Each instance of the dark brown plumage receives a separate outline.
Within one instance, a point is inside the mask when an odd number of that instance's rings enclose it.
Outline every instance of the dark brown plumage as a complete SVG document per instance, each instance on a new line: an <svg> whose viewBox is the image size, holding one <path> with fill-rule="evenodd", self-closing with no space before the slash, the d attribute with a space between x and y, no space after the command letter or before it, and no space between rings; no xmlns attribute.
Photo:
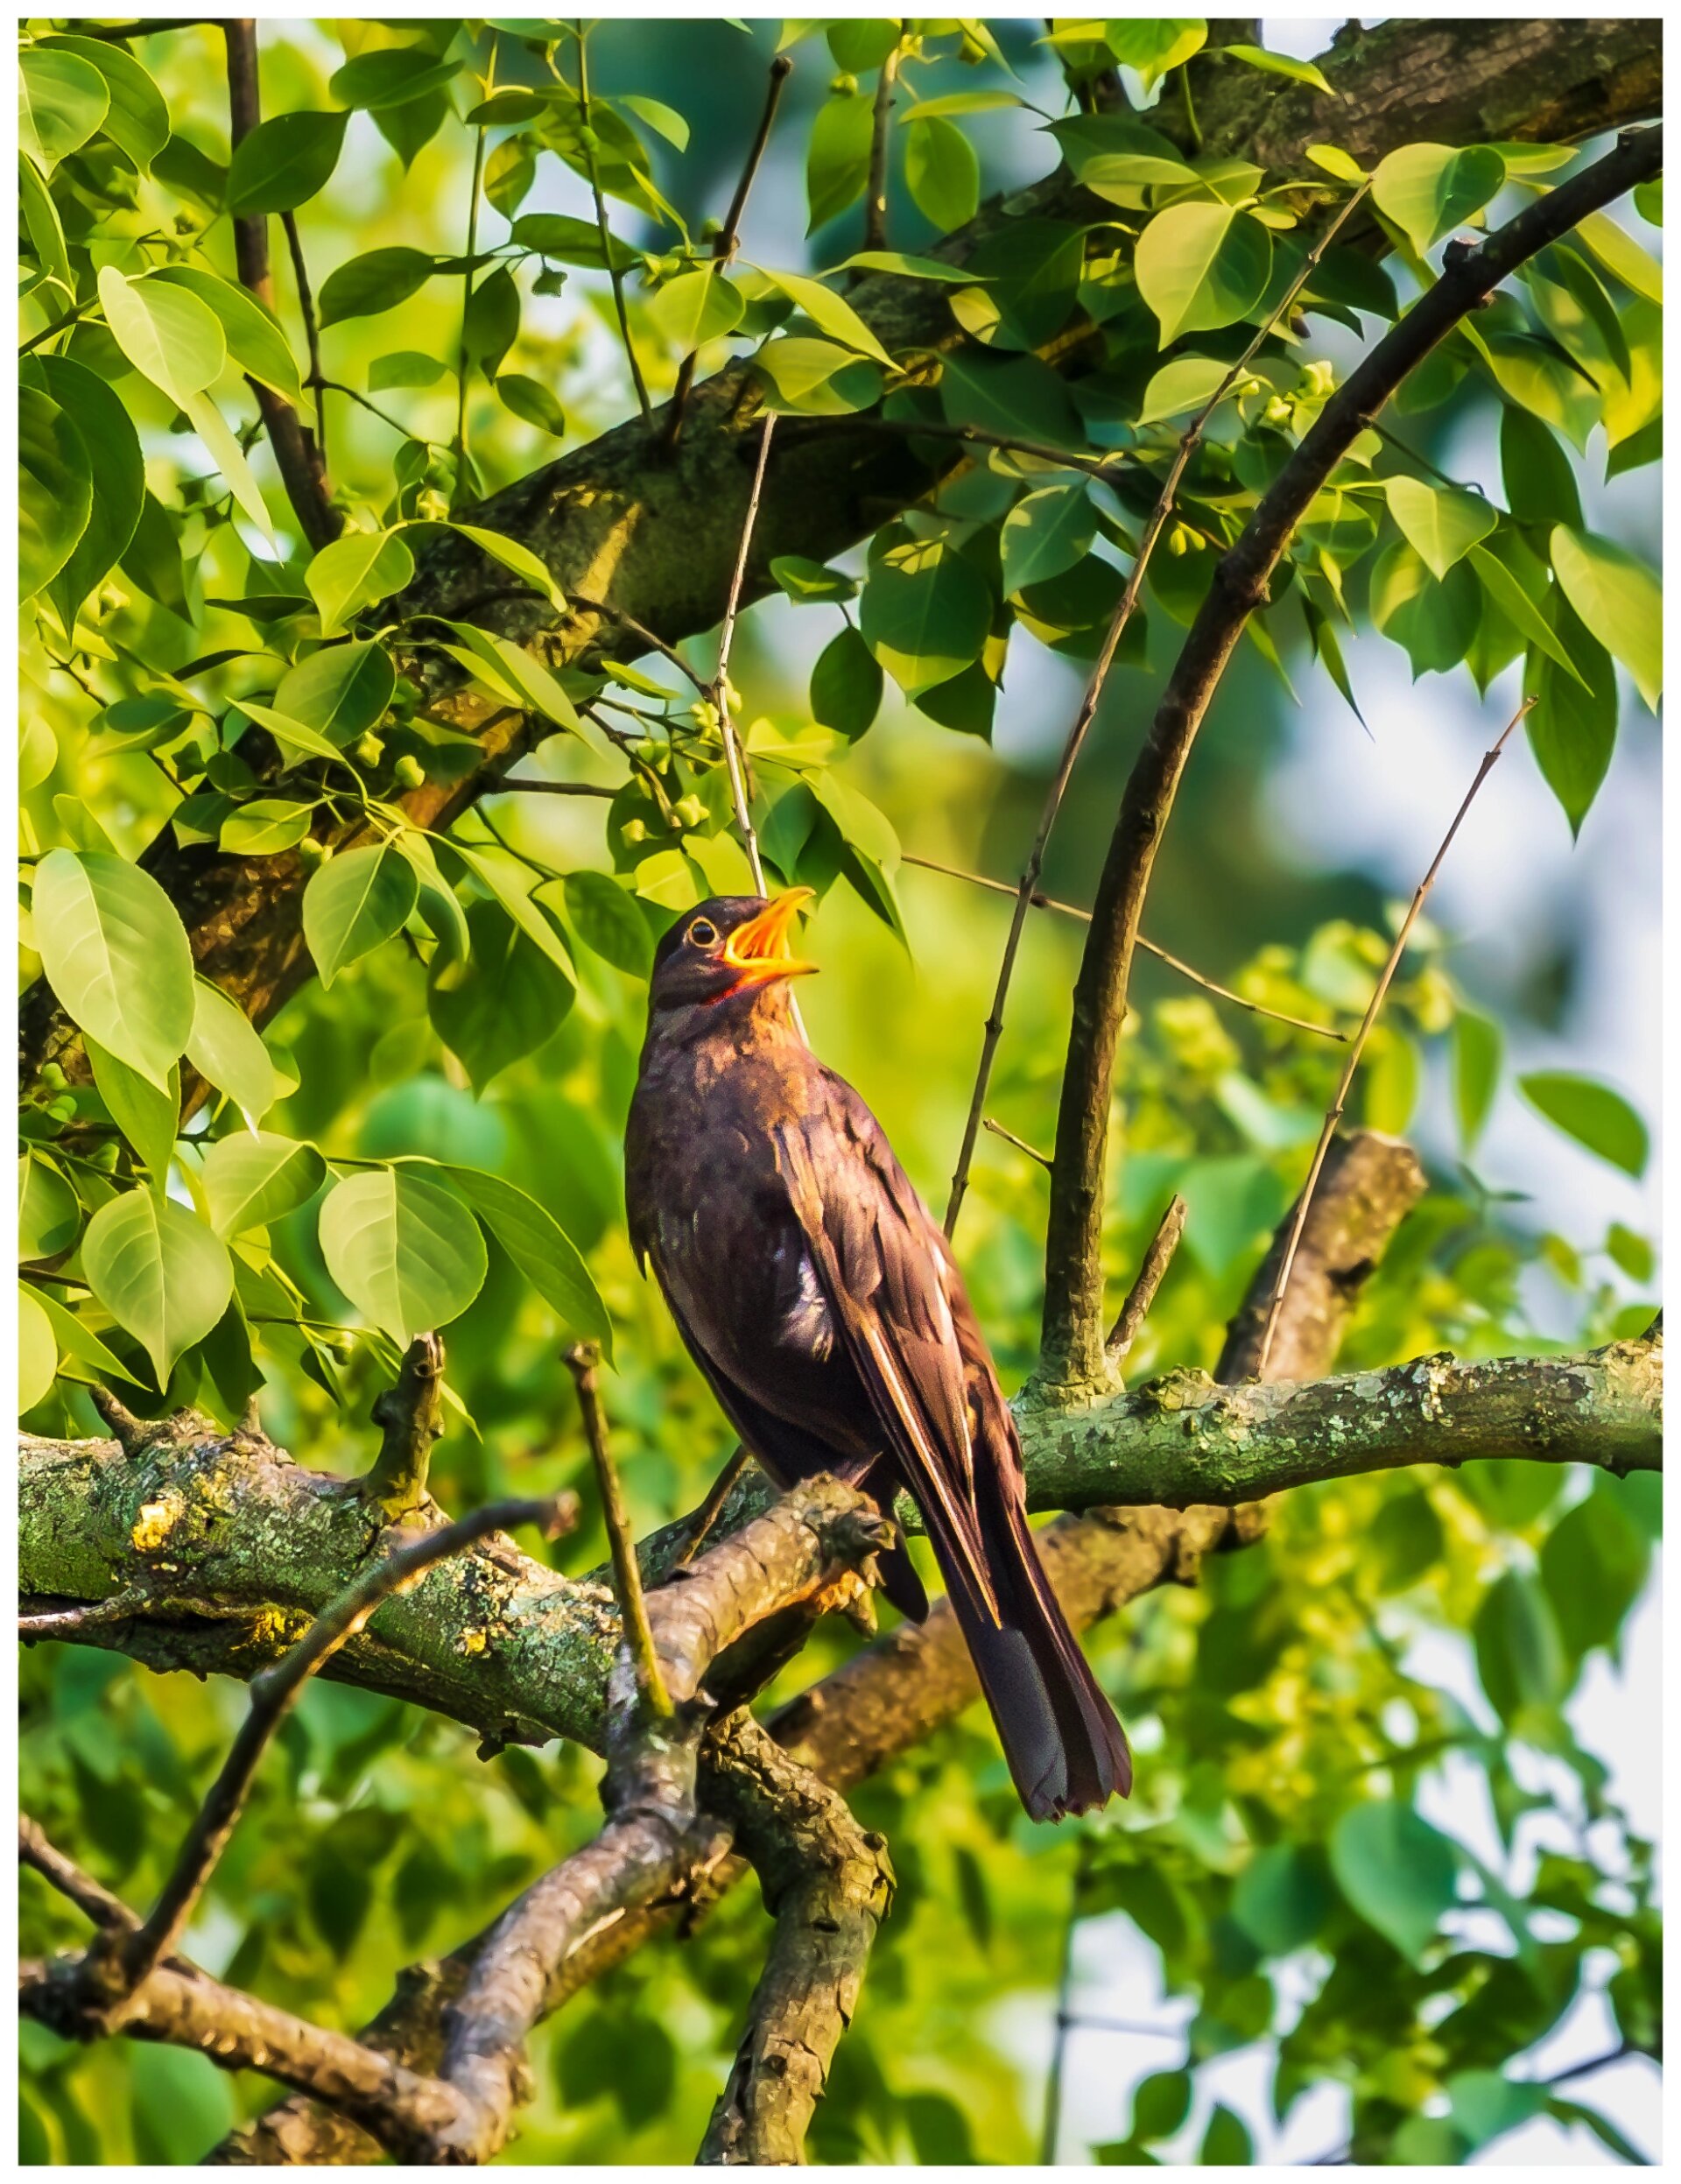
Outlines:
<svg viewBox="0 0 1681 2184"><path fill-rule="evenodd" d="M627 1197L631 1239L641 1262L651 1261L685 1342L742 1440L780 1484L826 1470L857 1483L886 1506L903 1485L920 1509L1024 1806L1036 1819L1088 1809L1131 1787L1128 1744L1050 1589L1026 1518L1018 1438L952 1254L863 1101L811 1053L793 1025L785 980L813 968L787 955L785 942L803 888L767 906L757 898L717 898L678 921L661 943L652 975L649 1026L627 1138ZM903 1546L883 1559L884 1589L902 1612L920 1621L928 1601Z"/></svg>

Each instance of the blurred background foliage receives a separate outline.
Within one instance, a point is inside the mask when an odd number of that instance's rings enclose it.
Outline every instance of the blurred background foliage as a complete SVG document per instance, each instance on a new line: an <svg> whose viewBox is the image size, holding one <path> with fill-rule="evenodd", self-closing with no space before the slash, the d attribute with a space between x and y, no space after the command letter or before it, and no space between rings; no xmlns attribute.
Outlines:
<svg viewBox="0 0 1681 2184"><path fill-rule="evenodd" d="M1459 2161L1540 2117L1627 2159L1614 2077L1594 2105L1535 2061L1561 2025L1642 2054L1656 2047L1660 1959L1651 1847L1622 1810L1613 1776L1641 1758L1603 1749L1578 1705L1583 1675L1615 1664L1652 1568L1659 1485L1501 1463L1347 1481L1288 1497L1263 1542L1142 1602L1089 1642L1142 1755L1132 1802L1053 1831L1024 1821L984 1720L968 1720L857 1793L860 1816L890 1839L900 1888L813 2137L814 2158L839 2161L1193 2160L1340 2155L1409 2164ZM614 1443L641 1528L693 1504L732 1441L623 1238L620 1150L646 993L636 971L580 948L575 993L542 1044L497 1068L492 1023L446 1046L419 948L390 945L292 1001L266 1039L285 1091L263 1124L344 1161L423 1156L501 1175L536 1194L587 1258L615 1330ZM193 1932L199 1961L306 2015L354 2026L381 2004L400 1965L462 1938L594 1826L594 1761L575 1749L478 1758L457 1726L354 1690L316 1686L287 1727ZM1343 1363L1579 1347L1642 1331L1654 1311L1653 1245L1635 1222L1558 1220L1541 1169L1509 1150L1500 1056L1558 1025L1571 961L1502 966L1431 926L1411 953L1357 1091L1358 1118L1420 1143L1431 1185L1374 1279ZM1191 1221L1129 1373L1208 1365L1307 1159L1343 1050L1228 1006L1150 962L1134 982L1107 1251L1123 1279L1176 1188ZM1298 739L1360 739L1363 728L1299 643L1283 658L1304 712L1257 648L1236 660L1180 798L1146 930L1253 1001L1329 1025L1356 1020L1399 914L1388 869L1281 840L1275 785ZM930 1202L943 1200L1009 906L959 880L903 864L896 885L904 940L846 882L826 892L811 936L825 975L801 992L814 1044L866 1093ZM755 1892L739 1890L685 1946L637 1958L537 2036L538 2096L510 2159L584 2163L687 2160L727 2066L766 1935ZM25 1655L23 1801L130 1902L149 1899L241 1713L243 1695L70 1646ZM1080 666L1018 633L991 738L940 727L893 691L843 765L907 852L1001 878L1019 870ZM102 708L248 632L121 577L96 667L72 677L25 643L26 711L53 743L24 799L31 848L139 851L179 801L168 769L144 748L114 749ZM447 1334L453 1411L433 1481L447 1507L588 1482L557 1315L491 1237L483 1287ZM84 2053L24 2026L25 2159L191 2162L264 2091L178 2052L115 2043ZM490 490L619 420L632 403L607 283L580 268L526 302L503 369L552 401L474 377L466 419L476 477ZM736 176L777 26L687 20L591 31L595 88L663 102L688 125L684 153L644 130L653 175L691 222L721 210ZM475 134L446 113L418 144L385 115L353 118L334 182L297 215L315 280L372 249L460 251ZM392 1344L356 1324L322 1260L313 1203L274 1224L273 1256L321 1334L312 1356L258 1344L263 1423L304 1462L346 1472L365 1466ZM983 1137L960 1252L1008 1387L1034 1359L1044 1177L1026 1153ZM845 33L804 42L748 223L770 260L820 270L858 245L855 205L804 236L806 148L872 67ZM1136 734L1179 636L1168 562L1143 641L1116 673L1045 870L1052 896L1088 901ZM1030 1145L1050 1145L1080 927L1044 913L1031 923L988 1111ZM344 319L324 335L329 371L447 451L455 385L382 385L378 358L453 354L460 298L436 282L389 316ZM749 721L807 733L812 664L841 624L833 608L777 599L746 616L731 668ZM418 28L349 22L262 25L264 113L323 108L334 70ZM599 802L503 796L461 830L562 873L610 870ZM228 158L222 40L200 28L135 46L165 91L177 139ZM1495 398L1470 375L1400 405L1418 454L1498 485ZM404 443L368 408L332 397L332 476L345 500L383 508ZM276 588L253 531L189 520L188 601ZM201 456L167 400L125 381L157 496L190 507ZM1019 106L964 117L981 194L1044 171L1045 151ZM1060 113L1061 72L1033 24L991 25L1018 88ZM917 81L923 98L1007 81L953 34ZM925 249L950 205L894 173L891 243ZM1165 1996L1154 2025L1057 2039L1062 2131L1045 2117L1054 2013L1138 2018ZM559 160L540 162L522 210L588 215L588 192ZM630 325L657 401L679 358L631 287ZM439 23L426 39L466 64L446 95L465 110L489 36ZM80 1941L58 1899L25 1883L25 1948ZM28 1417L38 1431L97 1431L84 1392L67 1378ZM1651 528L1658 472L1641 469L1604 524L1637 539ZM826 1628L785 1680L798 1687L857 1643ZM636 250L670 247L650 214L620 202L614 224ZM1641 764L1651 723L1629 703L1614 769ZM1221 2064L1260 2054L1262 2097L1229 2093ZM591 1523L552 1553L579 1572L605 1551ZM1391 680L1405 654L1374 637L1350 652ZM1488 702L1485 740L1512 708L1510 672ZM1444 821L1464 787L1459 770L1431 781ZM618 945L633 964L665 911Z"/></svg>

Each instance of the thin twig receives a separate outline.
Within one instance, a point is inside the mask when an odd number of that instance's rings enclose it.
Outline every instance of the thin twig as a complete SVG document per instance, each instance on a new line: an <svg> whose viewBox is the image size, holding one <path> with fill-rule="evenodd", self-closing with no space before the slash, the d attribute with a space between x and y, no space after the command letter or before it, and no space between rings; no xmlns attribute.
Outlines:
<svg viewBox="0 0 1681 2184"><path fill-rule="evenodd" d="M309 545L317 549L336 539L341 528L341 518L333 508L320 451L290 401L248 375L290 504ZM234 151L259 124L261 120L257 27L254 18L235 18L223 21L229 98L230 142ZM237 269L242 284L271 313L274 307L266 214L236 215L232 222Z"/></svg>
<svg viewBox="0 0 1681 2184"><path fill-rule="evenodd" d="M171 1875L151 1913L122 1948L112 1966L117 1983L112 2001L131 1995L174 1948L239 1817L254 1774L272 1737L310 1678L363 1627L382 1603L442 1561L454 1556L492 1532L532 1524L551 1536L576 1518L575 1497L559 1496L539 1500L522 1499L498 1503L423 1535L394 1550L351 1584L278 1663L251 1680L250 1709L222 1768L200 1808Z"/></svg>
<svg viewBox="0 0 1681 2184"><path fill-rule="evenodd" d="M60 1894L74 1905L99 1929L124 1934L136 1932L140 1923L132 1910L53 1845L32 1816L20 1813L18 1821L18 1853L20 1863L39 1872Z"/></svg>
<svg viewBox="0 0 1681 2184"><path fill-rule="evenodd" d="M735 1485L749 1460L749 1453L743 1446L738 1446L714 1482L701 1504L694 1514L688 1536L671 1563L672 1569L686 1566L693 1561L710 1534Z"/></svg>
<svg viewBox="0 0 1681 2184"><path fill-rule="evenodd" d="M574 605L608 617L627 629L650 649L659 653L680 671L702 696L710 695L710 687L669 643L620 607L571 589L568 595Z"/></svg>
<svg viewBox="0 0 1681 2184"><path fill-rule="evenodd" d="M625 1644L633 1665L640 1704L645 1716L669 1719L675 1710L664 1679L647 1613L633 1532L615 1467L608 1447L606 1422L600 1398L598 1380L599 1349L593 1343L580 1343L566 1353L566 1362L573 1377L596 1477L608 1540Z"/></svg>
<svg viewBox="0 0 1681 2184"><path fill-rule="evenodd" d="M103 1599L88 1603L68 1609L20 1615L18 1624L19 1637L60 1636L79 1630L97 1627L130 1618L151 1605L151 1596L140 1588L131 1588Z"/></svg>
<svg viewBox="0 0 1681 2184"><path fill-rule="evenodd" d="M1316 268L1324 251L1363 196L1368 185L1362 183L1311 251L1281 299L1186 427L1140 542L1125 590L1113 616L1089 682L1048 790L1031 849L1020 882L990 1013L984 1030L981 1053L945 1220L946 1233L952 1236L967 1191L969 1166L1003 1023L1004 1008L1032 894L1037 883L1049 839L1122 639L1136 605L1153 551L1171 516L1179 484L1213 412L1246 373L1255 355L1284 318Z"/></svg>
<svg viewBox="0 0 1681 2184"><path fill-rule="evenodd" d="M1340 1081L1323 1124L1278 1269L1258 1355L1257 1370L1264 1376L1280 1309L1311 1207L1315 1187L1368 1041L1419 914L1473 801L1500 757L1504 745L1536 701L1526 697L1491 749L1485 752L1474 777L1425 875L1417 889L1352 1044Z"/></svg>
<svg viewBox="0 0 1681 2184"><path fill-rule="evenodd" d="M1053 443L1023 438L974 425L938 420L890 419L871 413L848 417L846 429L880 433L907 439L924 438L942 439L1018 454L1082 472L1101 480L1109 476L1115 466L1126 461L1141 462L1146 451L1135 448L1115 449L1097 457L1059 447Z"/></svg>
<svg viewBox="0 0 1681 2184"><path fill-rule="evenodd" d="M328 458L326 403L320 397L324 387L318 322L295 211L288 209L280 215L293 272L298 304L305 331L310 368L308 384L317 392L320 429L318 441L324 467Z"/></svg>
<svg viewBox="0 0 1681 2184"><path fill-rule="evenodd" d="M778 53L770 63L766 96L760 120L723 224L713 244L714 266L721 274L740 248L740 228L748 198L767 146L783 89L794 65L790 56ZM697 351L691 350L681 360L664 431L664 445L669 452L678 443L697 364Z"/></svg>
<svg viewBox="0 0 1681 2184"><path fill-rule="evenodd" d="M144 19L117 25L102 25L78 23L78 34L100 41L122 42L196 27L224 27L224 18L169 18Z"/></svg>
<svg viewBox="0 0 1681 2184"><path fill-rule="evenodd" d="M1166 1208L1105 1346L1111 1364L1118 1367L1125 1358L1145 1321L1181 1238L1187 1214L1186 1201L1176 1192Z"/></svg>
<svg viewBox="0 0 1681 2184"><path fill-rule="evenodd" d="M1228 989L1140 934L1138 946L1186 979L1227 1002L1272 1021L1334 1041L1346 1043L1347 1033L1333 1026L1317 1024L1269 1007ZM967 882L1013 898L1018 890L1009 884L909 852L902 854L902 863ZM1089 925L1093 913L1035 890L1030 898L1032 906L1067 916Z"/></svg>
<svg viewBox="0 0 1681 2184"><path fill-rule="evenodd" d="M451 497L451 513L462 504L468 469L468 390L472 362L469 349L470 314L474 292L478 221L485 158L486 128L482 124L476 130L471 179L466 244L461 329L458 356L458 390L455 445L457 461ZM487 100L491 96L491 77L494 74L495 41L493 37L490 74L483 84Z"/></svg>
<svg viewBox="0 0 1681 2184"><path fill-rule="evenodd" d="M867 181L864 247L871 250L885 248L890 121L900 51L897 43L883 62L874 98L871 141Z"/></svg>
<svg viewBox="0 0 1681 2184"><path fill-rule="evenodd" d="M986 1116L983 1119L983 1126L987 1131L1008 1143L1029 1157L1048 1173L1052 1168L1051 1159L1027 1141L1010 1131L993 1117Z"/></svg>
<svg viewBox="0 0 1681 2184"><path fill-rule="evenodd" d="M496 794L513 793L598 798L610 800L619 793L619 789L610 786L578 782L560 781L504 775L490 793Z"/></svg>
<svg viewBox="0 0 1681 2184"><path fill-rule="evenodd" d="M757 840L749 807L742 756L728 701L728 666L768 461L777 413L765 413L757 458L721 627L718 663L712 694L717 711L728 775L735 821L759 895L767 893Z"/></svg>
<svg viewBox="0 0 1681 2184"><path fill-rule="evenodd" d="M594 149L587 54L587 30L581 18L574 25L578 53L578 95L586 169L592 196L604 264L608 277L624 349L644 425L651 422L651 407L629 328L622 275L615 262Z"/></svg>

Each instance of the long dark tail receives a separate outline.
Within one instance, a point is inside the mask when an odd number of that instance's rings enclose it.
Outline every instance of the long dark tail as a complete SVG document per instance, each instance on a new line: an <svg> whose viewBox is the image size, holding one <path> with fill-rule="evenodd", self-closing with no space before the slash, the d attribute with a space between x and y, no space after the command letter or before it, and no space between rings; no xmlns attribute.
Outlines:
<svg viewBox="0 0 1681 2184"><path fill-rule="evenodd" d="M1133 1770L1127 1739L1052 1592L1020 1502L1004 1481L983 1476L978 1483L988 1569L1003 1621L995 1624L931 1527L931 1538L1018 1793L1030 1817L1042 1821L1100 1807L1114 1794L1129 1794Z"/></svg>

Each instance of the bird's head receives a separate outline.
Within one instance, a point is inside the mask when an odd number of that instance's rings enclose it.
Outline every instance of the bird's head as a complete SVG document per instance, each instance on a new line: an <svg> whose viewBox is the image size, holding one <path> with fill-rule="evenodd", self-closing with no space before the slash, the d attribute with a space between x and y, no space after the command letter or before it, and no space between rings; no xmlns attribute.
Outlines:
<svg viewBox="0 0 1681 2184"><path fill-rule="evenodd" d="M789 942L795 918L814 892L809 887L794 887L768 903L760 897L717 897L683 914L668 930L657 950L651 982L651 1016L687 1009L708 1009L740 999L749 1006L770 995L784 981L815 971L818 966L794 955Z"/></svg>

